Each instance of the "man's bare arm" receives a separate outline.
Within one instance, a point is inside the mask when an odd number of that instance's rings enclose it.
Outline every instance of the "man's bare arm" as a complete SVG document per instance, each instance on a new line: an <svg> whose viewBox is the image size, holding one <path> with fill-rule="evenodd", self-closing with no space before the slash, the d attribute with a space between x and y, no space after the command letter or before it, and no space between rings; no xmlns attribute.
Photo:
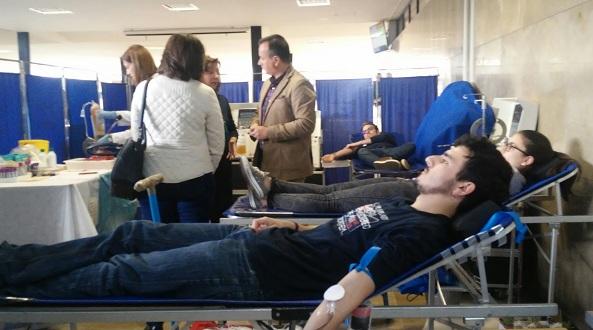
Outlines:
<svg viewBox="0 0 593 330"><path fill-rule="evenodd" d="M305 326L304 330L329 329L337 329L342 323L351 313L355 309L375 290L375 285L372 279L365 272L351 271L345 277L341 279L339 283L345 290L345 294L343 298L336 302L334 315L328 321L327 306L326 300L320 304L313 313Z"/></svg>
<svg viewBox="0 0 593 330"><path fill-rule="evenodd" d="M331 162L335 160L349 155L353 153L354 149L349 148L345 147L345 148L339 150L333 153L324 155L322 158L322 161L327 162Z"/></svg>

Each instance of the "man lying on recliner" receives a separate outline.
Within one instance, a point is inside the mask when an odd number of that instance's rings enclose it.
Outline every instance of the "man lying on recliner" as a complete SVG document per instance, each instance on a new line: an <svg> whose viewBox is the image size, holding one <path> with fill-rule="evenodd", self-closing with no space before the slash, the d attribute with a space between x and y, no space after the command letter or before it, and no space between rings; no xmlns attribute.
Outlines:
<svg viewBox="0 0 593 330"><path fill-rule="evenodd" d="M124 224L111 233L50 245L12 245L5 242L0 245L0 295L67 298L114 296L131 296L244 300L319 299L328 287L340 281L352 298L339 307L339 315L345 315L373 290L450 245L454 236L450 227L451 218L486 200L491 200L499 204L506 199L512 170L493 144L485 139L461 138L443 155L426 158L427 167L416 180L420 194L413 203L398 199L362 206L322 225L312 228L289 221L266 218L255 219L250 227L215 224L155 224L145 221L132 221ZM348 273L350 263L356 263L371 245L382 248L368 268L373 278L364 273Z"/></svg>

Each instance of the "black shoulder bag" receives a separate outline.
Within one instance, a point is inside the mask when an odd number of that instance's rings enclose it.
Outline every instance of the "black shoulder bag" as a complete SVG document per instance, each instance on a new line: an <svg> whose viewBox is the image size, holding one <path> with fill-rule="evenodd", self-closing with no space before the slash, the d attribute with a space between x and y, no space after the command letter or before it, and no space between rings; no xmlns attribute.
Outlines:
<svg viewBox="0 0 593 330"><path fill-rule="evenodd" d="M144 152L146 148L146 132L143 121L144 112L146 107L147 88L150 80L147 80L144 91L139 128L140 134L138 141L135 141L131 138L127 141L119 153L113 167L111 174L111 195L117 197L132 200L137 198L138 194L133 187L136 182L144 178L143 171Z"/></svg>

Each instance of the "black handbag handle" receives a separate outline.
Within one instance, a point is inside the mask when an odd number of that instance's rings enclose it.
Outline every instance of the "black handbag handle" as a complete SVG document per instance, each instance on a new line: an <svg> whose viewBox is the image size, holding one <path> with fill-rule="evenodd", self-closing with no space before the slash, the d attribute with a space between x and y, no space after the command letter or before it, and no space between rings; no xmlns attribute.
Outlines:
<svg viewBox="0 0 593 330"><path fill-rule="evenodd" d="M146 132L143 121L144 112L146 107L147 90L149 82L150 82L150 77L149 80L148 78L144 87L144 92L141 111L140 124L139 128L140 132L140 142L144 145L146 145Z"/></svg>

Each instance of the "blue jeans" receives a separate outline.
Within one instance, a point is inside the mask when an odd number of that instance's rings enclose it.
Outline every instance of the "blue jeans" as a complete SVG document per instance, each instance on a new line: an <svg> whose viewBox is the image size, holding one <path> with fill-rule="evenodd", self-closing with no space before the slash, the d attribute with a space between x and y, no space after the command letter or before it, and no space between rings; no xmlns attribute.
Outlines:
<svg viewBox="0 0 593 330"><path fill-rule="evenodd" d="M120 226L114 232L93 237L70 241L48 246L31 244L18 247L5 243L0 246L0 295L71 298L111 296L149 296L154 297L253 300L260 300L264 298L257 278L249 263L246 240L255 235L250 229L234 225L202 224L179 224L155 225L147 221L131 221Z"/></svg>
<svg viewBox="0 0 593 330"><path fill-rule="evenodd" d="M373 179L357 180L334 184L326 186L314 184L288 182L280 180L273 180L271 191L268 197L269 202L273 208L298 212L344 213L360 206L392 199L397 196L413 200L418 194L414 180L391 177L372 178Z"/></svg>

